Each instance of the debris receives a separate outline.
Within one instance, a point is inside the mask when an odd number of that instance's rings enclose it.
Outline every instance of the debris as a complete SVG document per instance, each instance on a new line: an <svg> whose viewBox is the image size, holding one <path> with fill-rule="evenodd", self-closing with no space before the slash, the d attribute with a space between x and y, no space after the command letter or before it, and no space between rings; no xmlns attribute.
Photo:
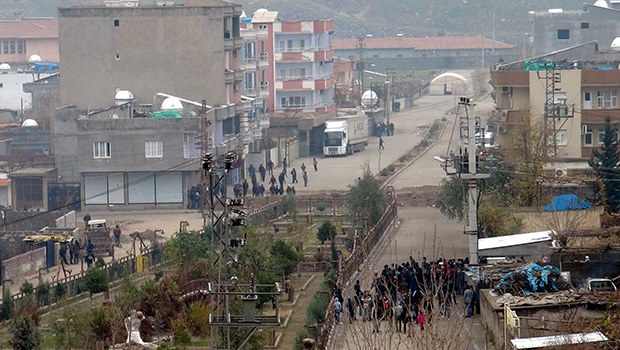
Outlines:
<svg viewBox="0 0 620 350"><path fill-rule="evenodd" d="M569 290L570 286L562 277L559 269L550 265L542 266L532 262L527 268L510 272L503 276L493 291L499 295L507 293L516 296L527 296L532 293L549 292L556 292L562 290Z"/></svg>

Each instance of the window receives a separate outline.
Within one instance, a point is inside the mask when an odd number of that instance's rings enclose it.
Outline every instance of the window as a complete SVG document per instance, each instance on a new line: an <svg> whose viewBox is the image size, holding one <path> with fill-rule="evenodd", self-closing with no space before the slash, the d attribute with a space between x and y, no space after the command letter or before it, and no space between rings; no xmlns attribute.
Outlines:
<svg viewBox="0 0 620 350"><path fill-rule="evenodd" d="M598 108L616 108L617 106L617 91L609 90L605 91L597 91L597 102Z"/></svg>
<svg viewBox="0 0 620 350"><path fill-rule="evenodd" d="M17 53L20 54L25 54L26 52L26 44L25 40L18 40L17 45Z"/></svg>
<svg viewBox="0 0 620 350"><path fill-rule="evenodd" d="M114 22L113 21L115 27L119 27L120 23L120 20L119 19L115 19Z"/></svg>
<svg viewBox="0 0 620 350"><path fill-rule="evenodd" d="M3 54L9 54L9 41L5 40L2 43L3 50Z"/></svg>
<svg viewBox="0 0 620 350"><path fill-rule="evenodd" d="M569 29L558 29L557 32L557 39L560 40L566 40L570 39L570 33Z"/></svg>
<svg viewBox="0 0 620 350"><path fill-rule="evenodd" d="M592 133L593 131L591 127L586 125L583 125L583 138L584 146L592 146L593 142L592 137Z"/></svg>
<svg viewBox="0 0 620 350"><path fill-rule="evenodd" d="M15 54L16 52L16 45L15 41L11 40L10 42L9 40L10 48L10 54Z"/></svg>
<svg viewBox="0 0 620 350"><path fill-rule="evenodd" d="M292 96L287 98L285 97L281 98L281 103L283 108L304 108L306 104L306 100L305 97L296 96Z"/></svg>
<svg viewBox="0 0 620 350"><path fill-rule="evenodd" d="M581 22L581 29L588 29L589 27L589 22Z"/></svg>
<svg viewBox="0 0 620 350"><path fill-rule="evenodd" d="M568 145L568 141L567 136L568 138L567 131L568 130L558 130L556 134L556 142L558 146L566 146Z"/></svg>
<svg viewBox="0 0 620 350"><path fill-rule="evenodd" d="M603 142L605 134L604 128L599 128L598 131L598 144L601 145L603 144Z"/></svg>
<svg viewBox="0 0 620 350"><path fill-rule="evenodd" d="M109 142L97 142L93 143L93 158L96 159L107 159L111 158L111 146Z"/></svg>
<svg viewBox="0 0 620 350"><path fill-rule="evenodd" d="M185 133L184 138L183 146L184 150L184 158L199 158L201 149L200 146L202 144L199 133Z"/></svg>
<svg viewBox="0 0 620 350"><path fill-rule="evenodd" d="M163 156L163 142L161 141L146 141L145 144L145 157L148 158L162 158Z"/></svg>

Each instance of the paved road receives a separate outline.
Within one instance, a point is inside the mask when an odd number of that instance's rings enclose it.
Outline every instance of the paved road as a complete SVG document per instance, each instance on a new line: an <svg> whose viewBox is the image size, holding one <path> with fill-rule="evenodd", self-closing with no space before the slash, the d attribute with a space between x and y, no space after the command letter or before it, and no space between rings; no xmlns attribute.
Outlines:
<svg viewBox="0 0 620 350"><path fill-rule="evenodd" d="M447 110L455 106L455 98L451 96L425 96L416 101L415 107L406 111L391 114L390 119L395 125L395 136L384 137L385 149L380 151L378 147L378 137L371 137L368 147L364 151L345 157L318 158L318 172L314 172L311 168L312 161L311 157L300 158L292 162L291 166L297 168L298 172L302 162L309 168L309 176L308 187L304 187L301 183L295 185L296 191L300 193L305 193L319 191L342 190L354 182L356 178L362 175L364 166L368 165L372 173L378 173L382 169L386 167L415 146L422 140L425 130L433 124L434 120L442 118Z"/></svg>

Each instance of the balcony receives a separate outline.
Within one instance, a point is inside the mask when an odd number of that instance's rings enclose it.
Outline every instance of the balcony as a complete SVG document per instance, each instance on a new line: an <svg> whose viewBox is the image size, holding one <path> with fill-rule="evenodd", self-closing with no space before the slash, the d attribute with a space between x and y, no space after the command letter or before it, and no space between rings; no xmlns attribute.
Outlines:
<svg viewBox="0 0 620 350"><path fill-rule="evenodd" d="M240 64L240 68L244 70L251 71L252 71L256 70L257 64L257 62L256 57L246 57L244 61Z"/></svg>
<svg viewBox="0 0 620 350"><path fill-rule="evenodd" d="M259 57L258 65L260 69L269 67L269 60L268 53L261 53Z"/></svg>
<svg viewBox="0 0 620 350"><path fill-rule="evenodd" d="M329 61L333 59L334 55L333 50L329 50L315 51L314 54L314 61Z"/></svg>
<svg viewBox="0 0 620 350"><path fill-rule="evenodd" d="M233 83L235 79L235 71L228 69L226 69L225 72L225 82L228 83Z"/></svg>
<svg viewBox="0 0 620 350"><path fill-rule="evenodd" d="M242 69L239 69L235 70L233 74L234 74L234 81L240 82L241 81L244 79L245 73Z"/></svg>

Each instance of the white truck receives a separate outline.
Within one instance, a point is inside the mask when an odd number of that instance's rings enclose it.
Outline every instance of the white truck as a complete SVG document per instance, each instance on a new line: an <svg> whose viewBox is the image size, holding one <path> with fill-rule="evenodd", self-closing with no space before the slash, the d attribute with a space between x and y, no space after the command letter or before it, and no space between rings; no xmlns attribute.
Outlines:
<svg viewBox="0 0 620 350"><path fill-rule="evenodd" d="M368 118L363 111L359 111L354 115L341 114L335 119L326 121L325 126L323 152L324 156L336 156L352 154L357 151L362 151L368 144L369 137L368 126Z"/></svg>

